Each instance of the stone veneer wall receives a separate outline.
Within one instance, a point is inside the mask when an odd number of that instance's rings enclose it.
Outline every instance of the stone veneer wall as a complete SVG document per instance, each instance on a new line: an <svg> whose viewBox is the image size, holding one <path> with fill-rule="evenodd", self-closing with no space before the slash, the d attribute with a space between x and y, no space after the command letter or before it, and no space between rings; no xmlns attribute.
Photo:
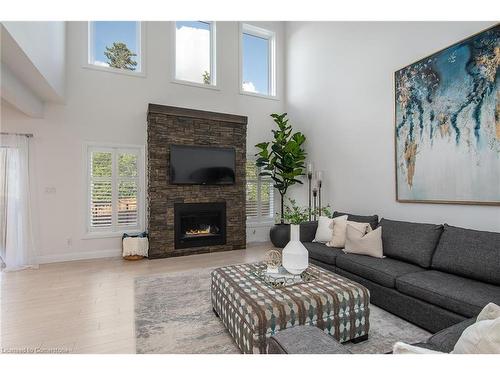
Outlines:
<svg viewBox="0 0 500 375"><path fill-rule="evenodd" d="M152 104L149 104L147 120L147 140L148 228L150 245L149 250L149 258L160 258L201 253L232 250L246 248L246 198L245 194L246 180L245 168L246 158L246 133L247 117L234 115ZM170 184L169 167L169 147L172 144L231 147L236 150L236 183L232 185L178 185ZM226 201L227 233L225 245L179 249L174 249L174 203L222 202Z"/></svg>

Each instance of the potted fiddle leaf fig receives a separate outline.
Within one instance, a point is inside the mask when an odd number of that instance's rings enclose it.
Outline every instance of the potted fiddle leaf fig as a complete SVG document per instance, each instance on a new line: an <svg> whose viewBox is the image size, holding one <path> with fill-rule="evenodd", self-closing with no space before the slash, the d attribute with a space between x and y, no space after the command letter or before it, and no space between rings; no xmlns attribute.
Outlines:
<svg viewBox="0 0 500 375"><path fill-rule="evenodd" d="M288 189L297 183L302 184L303 182L298 178L304 174L306 153L303 147L306 137L300 132L294 132L287 118L287 113L279 114L273 113L271 116L276 124L277 129L272 130L273 138L272 142L262 142L254 146L258 149L256 165L260 168L260 176L268 176L273 180L275 189L279 192L281 202L280 223L275 225L271 230L270 235L272 243L278 247L284 247L289 240L290 236L290 232L289 225L285 224L284 215L284 199Z"/></svg>

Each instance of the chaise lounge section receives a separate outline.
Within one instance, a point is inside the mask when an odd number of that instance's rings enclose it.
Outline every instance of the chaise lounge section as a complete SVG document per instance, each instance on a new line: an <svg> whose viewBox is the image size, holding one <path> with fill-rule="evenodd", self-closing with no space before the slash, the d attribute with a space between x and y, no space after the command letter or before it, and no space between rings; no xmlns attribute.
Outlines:
<svg viewBox="0 0 500 375"><path fill-rule="evenodd" d="M408 321L434 333L476 316L487 303L492 302L500 305L500 233L487 232L442 225L415 223L383 219L379 223L377 215L369 216L349 215L348 220L369 223L374 228L378 225L382 226L382 239L385 258L373 258L368 256L344 253L342 249L329 247L324 244L313 242L317 226L317 222L309 222L301 225L301 240L308 249L311 263L345 276L367 287L370 291L372 303ZM345 213L335 212L333 216L341 216Z"/></svg>

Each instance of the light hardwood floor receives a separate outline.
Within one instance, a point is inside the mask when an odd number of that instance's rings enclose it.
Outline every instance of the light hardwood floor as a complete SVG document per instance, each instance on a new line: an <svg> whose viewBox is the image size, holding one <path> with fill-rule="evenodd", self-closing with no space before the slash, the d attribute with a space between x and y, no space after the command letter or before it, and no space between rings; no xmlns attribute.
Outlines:
<svg viewBox="0 0 500 375"><path fill-rule="evenodd" d="M56 349L73 353L135 353L134 306L134 279L139 276L172 273L207 267L215 267L229 264L251 262L262 260L266 251L272 248L270 244L254 244L244 250L153 260L145 260L134 262L124 260L120 258L110 258L68 262L41 265L39 269L8 273L0 273L1 292L0 297L1 308L0 313L0 349L5 352L12 349L19 350L50 351Z"/></svg>

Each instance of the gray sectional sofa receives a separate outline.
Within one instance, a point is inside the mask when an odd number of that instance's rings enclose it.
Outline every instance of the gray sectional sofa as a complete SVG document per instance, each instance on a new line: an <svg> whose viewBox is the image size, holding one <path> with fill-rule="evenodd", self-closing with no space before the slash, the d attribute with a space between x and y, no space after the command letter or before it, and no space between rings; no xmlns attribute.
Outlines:
<svg viewBox="0 0 500 375"><path fill-rule="evenodd" d="M367 287L370 291L372 303L433 333L476 316L487 303L492 302L500 305L500 233L479 231L444 225L414 223L384 219L379 222L377 216L349 215L349 220L369 223L374 228L378 225L382 226L382 237L385 258L374 258L362 255L346 254L339 248L332 248L320 243L313 242L317 226L317 222L309 222L301 224L301 240L309 251L310 262L349 278ZM345 215L340 212L335 212L334 216Z"/></svg>

